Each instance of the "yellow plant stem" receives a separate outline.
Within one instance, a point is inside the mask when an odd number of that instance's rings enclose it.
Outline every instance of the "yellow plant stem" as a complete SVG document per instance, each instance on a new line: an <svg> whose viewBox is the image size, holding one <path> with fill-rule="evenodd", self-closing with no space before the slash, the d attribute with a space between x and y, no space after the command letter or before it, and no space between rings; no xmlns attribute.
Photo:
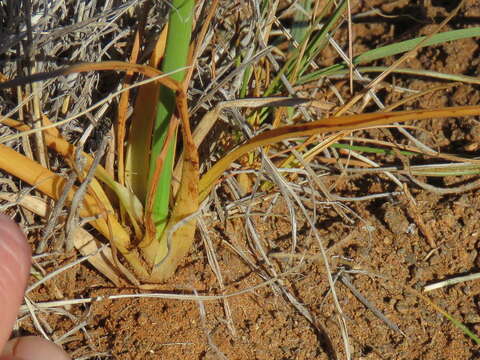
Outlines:
<svg viewBox="0 0 480 360"><path fill-rule="evenodd" d="M100 233L111 241L112 246L119 250L134 269L138 276L143 279L147 279L149 275L144 269L142 263L137 254L133 249L128 233L120 224L112 213L107 211L101 202L91 194L86 194L82 205L79 210L79 217L99 217L91 221L91 225L95 227ZM0 168L33 186L38 190L48 196L54 199L58 199L62 193L66 183L66 179L50 171L34 161L29 159L8 147L0 144ZM71 202L76 189L72 189L69 193L67 198L67 202Z"/></svg>
<svg viewBox="0 0 480 360"><path fill-rule="evenodd" d="M123 185L116 183L113 179L101 165L98 165L95 170L95 176L103 182L115 192L127 211L135 231L136 238L139 240L143 237L143 232L140 225L143 217L143 210L141 204L134 194L128 191ZM75 146L60 137L58 133L52 131L52 129L48 129L44 134L44 139L47 146L63 157L68 161L73 162L73 158L75 153ZM93 179L91 186L102 204L106 206L108 211L112 212L114 211L105 193L96 179ZM5 124L19 131L30 131L30 127L16 120L8 118L3 118L0 123ZM86 160L85 172L89 169L93 163L93 159L89 154L82 153Z"/></svg>
<svg viewBox="0 0 480 360"><path fill-rule="evenodd" d="M184 90L178 82L166 76L161 78L162 72L149 66L113 61L100 63L88 63L75 65L52 72L39 74L29 77L29 81L36 81L56 76L88 71L105 70L130 71L140 73L148 77L160 77L155 82L167 87L175 92L177 110L181 121L185 155L183 162L182 184L175 200L175 205L166 230L158 246L164 246L168 251L167 259L161 259L157 256L150 258L155 265L152 274L148 273L138 254L132 250L133 246L126 231L119 223L114 214L105 211L96 204L101 202L90 196L86 200L86 216L95 216L99 214L106 217L94 221L93 225L113 243L132 266L143 281L162 281L172 274L183 257L188 253L194 238L196 224L195 220L189 220L180 226L177 224L198 210L198 184L199 180L198 167L198 156L189 125L187 98ZM13 175L33 185L52 198L57 199L65 181L63 178L45 169L32 161L25 167L11 167L3 161L0 166ZM57 151L70 156L74 152L74 147L62 140L51 135L51 147ZM21 85L26 79L16 79L0 84L0 88L16 86ZM97 173L100 178L106 174L105 170L99 167ZM9 153L13 152L17 158L25 158L11 149ZM116 185L110 181L110 177L106 177L106 184ZM28 176L27 167L33 176ZM135 199L126 195L126 200ZM134 212L134 218L138 217L138 212ZM57 187L52 187L53 180ZM2 158L8 159L9 155Z"/></svg>
<svg viewBox="0 0 480 360"><path fill-rule="evenodd" d="M172 276L181 261L189 252L193 244L196 227L196 220L193 218L185 221L188 217L192 215L198 210L199 202L198 196L199 174L199 164L197 148L190 129L186 94L183 92L178 92L176 100L182 126L182 134L184 147L183 168L180 186L175 199L175 203L169 220L160 240L151 242L144 252L146 256L149 254L154 266L150 276L150 281L157 282L161 282Z"/></svg>

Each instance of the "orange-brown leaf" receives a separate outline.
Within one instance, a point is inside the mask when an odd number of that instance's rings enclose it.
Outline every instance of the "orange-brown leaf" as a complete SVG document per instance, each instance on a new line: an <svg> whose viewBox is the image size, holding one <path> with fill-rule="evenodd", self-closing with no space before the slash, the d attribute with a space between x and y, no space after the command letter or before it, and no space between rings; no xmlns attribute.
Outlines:
<svg viewBox="0 0 480 360"><path fill-rule="evenodd" d="M219 161L201 178L199 187L200 197L200 201L206 198L215 183L225 170L227 170L231 163L243 155L259 147L279 142L286 139L330 132L356 130L369 127L385 125L400 122L415 120L421 120L431 118L452 117L480 115L480 106L464 106L460 107L443 108L432 110L416 110L382 113L373 113L348 116L333 117L312 122L285 126L265 132L251 139L245 144L234 150Z"/></svg>

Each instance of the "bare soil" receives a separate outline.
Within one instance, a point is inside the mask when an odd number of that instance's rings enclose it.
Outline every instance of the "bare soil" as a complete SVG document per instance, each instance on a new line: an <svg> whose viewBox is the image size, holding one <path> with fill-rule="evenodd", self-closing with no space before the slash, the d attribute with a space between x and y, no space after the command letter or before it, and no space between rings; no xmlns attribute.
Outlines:
<svg viewBox="0 0 480 360"><path fill-rule="evenodd" d="M50 327L52 337L57 338L84 320L84 331L77 331L63 346L75 358L154 359L330 359L334 351L339 358L344 358L344 348L323 263L320 259L318 245L301 211L297 212L298 244L295 253L303 255L288 261L293 233L284 198L280 197L274 202L268 195L257 205L252 206L250 219L260 235L260 241L273 265L274 270L254 252L246 231L244 217L229 213L224 223L213 216L203 218L218 259L225 287L222 291L208 263L200 235L191 256L168 283L162 285L163 291L176 293L229 294L257 285L263 281L259 274L288 271L281 279L285 293L269 285L227 299L201 302L152 299L101 300L68 309L76 317L71 319L60 313L38 313L39 320ZM353 286L404 333L391 329L360 302L344 284L338 282L336 290L346 320L353 358L358 359L475 359L480 357L479 348L455 326L410 289L421 292L424 285L453 276L477 272L480 264L478 249L480 230L480 194L478 190L452 195L437 195L409 184L412 198L402 195L375 200L345 203L352 212L346 212L351 222L345 220L331 204L304 203L310 212L316 211L316 228L328 249L332 272L346 271ZM355 8L355 12L367 11L372 6L397 17L389 18L373 15L356 23L354 47L356 53L385 44L426 34L451 10L450 2L432 1L419 4L407 1L373 1ZM82 264L71 269L32 294L31 299L38 302L59 298L57 288L66 299L147 292L132 288L117 289L88 265ZM448 153L477 155L480 136L480 123L474 118L426 121L416 124L425 130L412 131L427 144ZM404 66L444 72L475 75L480 71L478 40L468 39L423 49ZM480 282L473 281L448 287L428 293L428 298L475 332L480 335ZM321 178L339 196L363 196L380 192L399 191L383 174ZM437 108L443 106L478 104L480 96L476 85L461 85L452 89L423 97L408 106L415 108ZM450 29L478 25L480 17L479 1L470 0L462 13L448 25ZM424 90L440 83L431 79L397 75L389 82L412 89ZM455 177L423 180L437 186L456 186L472 179ZM30 318L20 320L17 334L36 333ZM288 299L287 291L313 316L310 322ZM241 259L228 244L243 250L259 271ZM231 199L228 187L218 189L224 206ZM399 96L385 90L382 96L386 103L394 103ZM382 164L399 164L397 157L378 157ZM55 268L72 260L66 257L51 265ZM385 137L385 131L376 131L368 135ZM230 307L231 316L225 312L225 302Z"/></svg>

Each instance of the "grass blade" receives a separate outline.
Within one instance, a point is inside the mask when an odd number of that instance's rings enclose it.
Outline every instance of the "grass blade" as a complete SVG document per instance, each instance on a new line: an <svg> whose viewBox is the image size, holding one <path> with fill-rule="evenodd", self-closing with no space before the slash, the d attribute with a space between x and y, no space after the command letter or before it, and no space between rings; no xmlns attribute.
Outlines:
<svg viewBox="0 0 480 360"><path fill-rule="evenodd" d="M285 126L265 132L251 139L246 143L228 154L220 160L201 178L199 189L201 201L207 197L211 189L217 180L230 165L234 161L245 154L259 147L275 143L286 139L330 132L350 130L355 130L363 128L413 120L419 120L433 118L480 115L480 106L466 106L462 107L443 108L434 110L420 110L380 113L363 114L350 116L333 117L308 123Z"/></svg>
<svg viewBox="0 0 480 360"><path fill-rule="evenodd" d="M161 87L156 119L153 131L149 175L148 187L157 186L157 190L153 202L152 215L152 219L157 229L158 235L161 235L167 223L170 211L169 206L174 155L176 144L176 135L169 145L167 155L163 161L163 166L160 177L157 184L151 183L158 180L154 177L157 158L160 154L164 145L170 120L176 107L174 91L170 88ZM172 72L178 69L186 66L192 29L192 23L194 0L173 0L170 14L165 52L162 67L162 72ZM173 79L181 82L185 75L185 71L178 71L171 75Z"/></svg>
<svg viewBox="0 0 480 360"><path fill-rule="evenodd" d="M142 86L138 89L138 94L135 100L134 109L131 119L131 124L128 136L126 155L126 170L125 177L126 181L133 191L144 204L146 203L149 169L150 164L148 156L145 156L145 149L150 149L151 145L153 128L157 109L157 103L160 92L160 83L149 83ZM163 30L159 37L149 63L151 67L158 68L160 61L163 56L167 32Z"/></svg>
<svg viewBox="0 0 480 360"><path fill-rule="evenodd" d="M422 36L414 39L399 42L376 49L371 50L354 57L353 62L354 65L362 64L387 57L407 52L415 48L426 37ZM476 27L472 28L456 30L439 33L432 36L420 46L423 47L440 44L445 42L480 36L480 27ZM349 65L344 62L342 63L333 65L323 69L315 71L301 77L297 83L297 85L306 83L324 76L327 76L338 73L338 71L347 70Z"/></svg>

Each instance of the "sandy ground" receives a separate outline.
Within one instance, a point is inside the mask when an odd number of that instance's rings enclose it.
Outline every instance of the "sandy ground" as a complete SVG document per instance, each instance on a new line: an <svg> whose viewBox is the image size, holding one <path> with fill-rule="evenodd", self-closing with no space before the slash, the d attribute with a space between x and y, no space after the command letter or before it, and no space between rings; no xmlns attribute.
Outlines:
<svg viewBox="0 0 480 360"><path fill-rule="evenodd" d="M128 359L315 359L344 358L344 349L323 263L320 258L318 245L304 216L297 210L298 245L296 251L297 257L289 258L292 238L292 230L285 199L265 196L259 204L252 206L250 220L270 261L266 263L258 254L246 229L245 218L231 212L223 222L214 215L203 218L213 245L223 277L224 289L220 286L208 263L204 244L199 234L192 254L173 278L161 287L164 291L177 293L230 294L263 282L261 274L282 274L281 287L269 285L224 300L197 302L154 299L103 300L69 309L70 318L63 313L41 312L37 315L42 324L47 324L52 337L57 338L84 321L84 331L76 331L63 346L74 357ZM474 359L480 356L479 348L449 321L411 290L421 291L426 284L454 276L477 272L480 260L478 255L480 192L474 191L451 195L436 195L409 184L411 197L402 195L368 201L346 202L345 219L334 205L304 202L308 212L315 215L315 226L329 252L330 265L335 274L343 273L354 288L399 328L391 329L370 310L339 279L336 289L347 327L354 359ZM432 21L439 22L451 8L433 0L420 6L408 1L375 1L370 4L388 14L412 15L419 21L403 16L391 19L374 15L354 25L356 52L427 33L432 30ZM36 302L56 300L60 292L64 298L83 298L103 295L141 293L139 289L117 289L89 265L80 265L66 272L31 294L31 299ZM424 129L411 131L428 145L447 153L477 156L480 137L480 124L476 118L425 121L417 124ZM476 76L479 72L478 41L469 39L423 49L404 66ZM480 283L473 281L435 290L427 295L430 299L476 333L480 333ZM324 176L321 180L339 196L363 196L376 193L398 191L397 187L383 175L332 176ZM480 103L478 88L473 85L461 85L422 98L406 106L412 108L432 108ZM470 0L463 12L446 27L452 29L477 25L480 18L478 1ZM397 75L388 82L411 89L424 90L440 83L431 79ZM436 186L455 186L467 182L469 178L448 177L437 179L422 179ZM361 136L405 142L397 133L374 130ZM29 317L19 321L18 334L37 333ZM228 187L219 187L220 203L224 206L232 200ZM371 157L386 165L399 165L397 156ZM395 102L399 96L387 90L379 92L386 104ZM46 270L52 270L72 260L67 256L56 259ZM231 248L242 249L253 264L248 264ZM323 59L326 63L335 61L334 51ZM356 12L369 10L366 6Z"/></svg>

